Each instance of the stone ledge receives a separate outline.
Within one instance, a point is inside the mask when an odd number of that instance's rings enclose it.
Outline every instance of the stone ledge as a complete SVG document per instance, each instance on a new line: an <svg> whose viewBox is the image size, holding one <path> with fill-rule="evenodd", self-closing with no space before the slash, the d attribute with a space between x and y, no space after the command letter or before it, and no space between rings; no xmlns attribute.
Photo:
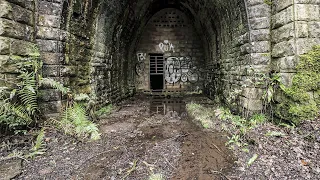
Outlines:
<svg viewBox="0 0 320 180"><path fill-rule="evenodd" d="M33 41L34 31L34 27L33 27L23 24L13 21L6 19L0 18L0 36L9 37L24 40L29 41Z"/></svg>
<svg viewBox="0 0 320 180"><path fill-rule="evenodd" d="M270 25L270 17L261 17L259 18L255 18L249 19L250 25L252 30L265 29L269 29Z"/></svg>
<svg viewBox="0 0 320 180"><path fill-rule="evenodd" d="M51 15L60 16L62 12L62 5L61 3L57 3L50 1L51 2L45 1L39 1L39 5L38 10L39 8L39 13L42 14Z"/></svg>
<svg viewBox="0 0 320 180"><path fill-rule="evenodd" d="M36 41L39 47L41 52L47 52L58 53L63 52L64 48L64 43L60 41L52 40L47 40L37 39Z"/></svg>
<svg viewBox="0 0 320 180"><path fill-rule="evenodd" d="M269 17L271 13L271 6L264 3L260 4L258 4L254 6L248 7L248 17L249 19L263 17Z"/></svg>
<svg viewBox="0 0 320 180"><path fill-rule="evenodd" d="M320 7L319 5L309 4L296 4L295 7L295 20L302 21L319 21L320 19Z"/></svg>
<svg viewBox="0 0 320 180"><path fill-rule="evenodd" d="M46 102L40 103L39 108L40 106L40 111L42 112L46 112L46 114L52 114L61 113L62 111L62 102L60 101L53 101L49 102Z"/></svg>
<svg viewBox="0 0 320 180"><path fill-rule="evenodd" d="M36 0L5 0L7 1L20 6L29 10L33 10L34 5L34 1Z"/></svg>
<svg viewBox="0 0 320 180"><path fill-rule="evenodd" d="M60 91L55 89L46 89L44 90L39 90L39 100L43 102L56 101L62 100L61 99L61 97L62 95Z"/></svg>
<svg viewBox="0 0 320 180"><path fill-rule="evenodd" d="M293 1L291 0L273 0L273 13L277 13L293 5Z"/></svg>
<svg viewBox="0 0 320 180"><path fill-rule="evenodd" d="M271 28L274 29L275 29L290 23L294 21L294 10L293 6L291 6L278 13L274 15L273 14L271 20L272 18Z"/></svg>
<svg viewBox="0 0 320 180"><path fill-rule="evenodd" d="M295 48L296 50L295 41L292 39L288 41L285 41L278 43L273 46L272 53L272 57L275 58L280 57L291 56L295 54Z"/></svg>
<svg viewBox="0 0 320 180"><path fill-rule="evenodd" d="M279 58L275 58L272 63L272 69L277 72L296 72L295 68L298 62L297 58L294 56L289 56L287 57Z"/></svg>
<svg viewBox="0 0 320 180"><path fill-rule="evenodd" d="M295 37L294 28L294 22L292 22L290 23L285 25L271 31L271 42L274 43L279 43L283 41L287 41Z"/></svg>
<svg viewBox="0 0 320 180"><path fill-rule="evenodd" d="M0 2L0 17L6 18L9 19L32 26L34 25L33 12L22 7L8 2L3 0L1 1Z"/></svg>
<svg viewBox="0 0 320 180"><path fill-rule="evenodd" d="M60 28L61 21L61 17L60 16L46 15L39 15L37 25L41 26L52 27L56 28Z"/></svg>
<svg viewBox="0 0 320 180"><path fill-rule="evenodd" d="M244 97L240 97L240 103L242 106L243 107L250 111L259 111L263 109L262 100L258 100L246 98Z"/></svg>
<svg viewBox="0 0 320 180"><path fill-rule="evenodd" d="M44 65L56 65L63 64L64 62L64 54L62 53L55 53L45 52L41 52L41 60L43 61Z"/></svg>

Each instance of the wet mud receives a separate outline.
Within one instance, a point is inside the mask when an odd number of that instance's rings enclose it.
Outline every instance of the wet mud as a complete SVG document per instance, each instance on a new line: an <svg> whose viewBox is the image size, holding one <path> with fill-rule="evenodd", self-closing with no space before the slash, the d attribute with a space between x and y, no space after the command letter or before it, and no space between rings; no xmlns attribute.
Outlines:
<svg viewBox="0 0 320 180"><path fill-rule="evenodd" d="M22 175L17 179L106 179L117 180L121 179L136 180L147 179L153 174L161 174L164 179L184 180L193 179L205 180L208 179L225 179L222 173L229 170L233 164L233 160L230 152L225 146L226 136L220 133L208 131L203 129L197 125L187 116L185 100L180 98L172 98L168 99L158 98L137 98L137 97L120 104L107 118L100 120L99 125L101 133L101 140L93 142L78 142L73 139L54 130L46 132L47 144L47 150L46 154L33 160L32 163L25 164Z"/></svg>
<svg viewBox="0 0 320 180"><path fill-rule="evenodd" d="M126 144L125 148L120 146L111 151L103 153L91 159L86 164L79 172L83 175L77 176L86 179L116 179L120 178L135 179L146 179L149 174L159 173L168 179L184 180L189 179L200 179L202 180L223 179L222 175L218 173L226 170L231 167L233 161L229 151L225 146L225 137L222 133L206 131L192 122L188 116L186 110L186 103L181 99L174 98L172 99L153 98L145 102L140 112L146 111L141 114L131 114L133 110L129 109L138 109L142 106L137 107L133 105L124 106L118 113L124 115L125 118L117 118L116 114L112 114L113 121L101 125L101 131L108 137L115 134L131 139ZM127 159L129 167L124 165Z"/></svg>

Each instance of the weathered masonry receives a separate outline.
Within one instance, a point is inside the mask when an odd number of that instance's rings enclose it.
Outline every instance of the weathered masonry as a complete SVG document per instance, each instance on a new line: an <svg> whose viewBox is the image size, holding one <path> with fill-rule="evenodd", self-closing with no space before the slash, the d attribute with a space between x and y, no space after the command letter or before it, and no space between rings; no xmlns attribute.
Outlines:
<svg viewBox="0 0 320 180"><path fill-rule="evenodd" d="M250 111L258 111L262 109L261 99L263 91L256 78L258 74L270 76L275 73L280 73L283 84L290 87L300 55L309 51L313 45L320 44L320 0L172 0L16 0L0 0L0 85L6 84L4 79L9 80L16 78L16 64L39 52L43 63L43 76L51 77L62 82L76 93L86 93L96 96L100 104L121 100L139 91L178 92L201 92L230 106L238 106ZM57 91L50 89L41 89L43 108L48 114L59 113L64 98Z"/></svg>

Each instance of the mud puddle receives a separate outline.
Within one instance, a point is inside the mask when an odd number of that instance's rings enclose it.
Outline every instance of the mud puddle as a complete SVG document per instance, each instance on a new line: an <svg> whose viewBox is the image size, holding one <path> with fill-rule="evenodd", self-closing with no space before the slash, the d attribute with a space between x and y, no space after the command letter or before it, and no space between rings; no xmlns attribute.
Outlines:
<svg viewBox="0 0 320 180"><path fill-rule="evenodd" d="M92 158L83 165L76 173L78 178L91 179L147 179L152 174L161 174L164 179L223 179L221 174L215 174L231 167L232 161L228 151L224 145L226 140L221 134L212 132L205 132L189 120L186 110L186 103L181 99L151 99L147 101L139 99L139 103L134 103L125 105L117 112L111 115L109 119L101 126L104 138L119 141L113 144L112 150L102 153Z"/></svg>

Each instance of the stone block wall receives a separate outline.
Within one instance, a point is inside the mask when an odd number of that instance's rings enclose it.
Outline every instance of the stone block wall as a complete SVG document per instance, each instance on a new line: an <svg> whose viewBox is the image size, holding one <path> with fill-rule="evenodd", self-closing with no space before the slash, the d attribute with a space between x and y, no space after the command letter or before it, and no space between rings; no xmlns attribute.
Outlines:
<svg viewBox="0 0 320 180"><path fill-rule="evenodd" d="M217 99L227 104L234 109L244 109L250 111L258 111L262 109L262 103L261 99L262 93L262 87L256 85L257 79L255 73L248 73L251 71L258 73L266 73L270 70L269 66L271 62L270 26L271 10L271 6L264 1L256 0L240 1L217 2L221 9L215 11L218 13L216 19L209 21L207 17L213 16L210 11L198 17L201 24L205 24L204 33L207 38L209 52L206 53L207 72L206 76L205 91L210 97Z"/></svg>
<svg viewBox="0 0 320 180"><path fill-rule="evenodd" d="M295 74L296 70L295 68L299 61L299 55L307 53L314 45L320 44L320 8L319 10L320 1L311 1L296 0L292 1L287 0L283 1L278 0L274 2L272 10L272 31L271 29L272 37L271 41L272 43L272 70L281 74L282 79L282 83L287 86L290 86L292 82L292 78Z"/></svg>
<svg viewBox="0 0 320 180"><path fill-rule="evenodd" d="M39 48L41 54L40 58L43 63L42 76L51 78L57 81L62 83L66 86L70 85L69 84L69 78L65 71L67 67L65 61L64 55L64 51L68 35L65 29L62 28L63 20L62 21L63 0L58 0L54 1L48 0L41 0L36 2L36 11L35 13L37 29L36 36L36 42ZM61 112L62 108L63 101L62 94L56 90L48 87L39 91L40 95L41 104L40 106L42 111L45 112L49 116L56 116Z"/></svg>
<svg viewBox="0 0 320 180"><path fill-rule="evenodd" d="M24 61L28 61L30 59L34 59L39 53L35 40L36 36L35 11L35 2L32 0L23 1L15 0L7 0L9 1L2 0L0 3L0 86L6 85L10 87L15 85L17 74L17 68L18 64Z"/></svg>
<svg viewBox="0 0 320 180"><path fill-rule="evenodd" d="M265 88L259 81L260 74L268 75L270 71L271 57L271 45L270 41L271 37L270 27L271 21L271 2L265 1L255 0L251 0L246 2L248 17L249 33L248 31L249 45L249 52L248 56L249 60L245 65L241 67L241 71L243 74L243 82L241 83L242 91L241 103L244 108L249 111L254 112L258 112L263 108L262 99L264 88Z"/></svg>

